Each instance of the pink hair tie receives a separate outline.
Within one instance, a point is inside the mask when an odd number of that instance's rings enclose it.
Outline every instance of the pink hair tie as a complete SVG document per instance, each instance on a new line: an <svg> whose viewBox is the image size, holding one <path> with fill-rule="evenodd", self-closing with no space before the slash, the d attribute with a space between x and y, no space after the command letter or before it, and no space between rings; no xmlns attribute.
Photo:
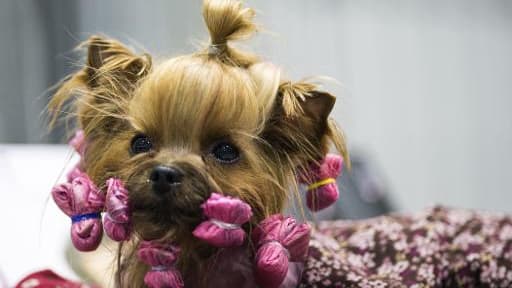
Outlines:
<svg viewBox="0 0 512 288"><path fill-rule="evenodd" d="M301 262L305 261L309 245L310 235L310 226L306 223L298 224L294 218L284 216L280 214L275 214L265 219L257 226L252 235L253 241L258 249L255 258L255 279L258 285L268 288L279 287L283 282L288 272L289 266L289 262Z"/></svg>
<svg viewBox="0 0 512 288"><path fill-rule="evenodd" d="M83 174L74 178L71 182L58 185L53 188L51 193L54 200L57 205L66 215L70 216L72 220L71 233L71 238L72 242L77 249L81 251L93 251L99 246L103 234L103 230L101 220L101 214L104 204L104 197L87 175Z"/></svg>
<svg viewBox="0 0 512 288"><path fill-rule="evenodd" d="M200 223L194 230L192 235L216 247L224 248L238 246L242 245L245 239L246 235L245 231L240 226L248 221L252 216L251 206L239 199L223 195L216 193L212 193L209 199L201 205L204 215L210 219Z"/></svg>
<svg viewBox="0 0 512 288"><path fill-rule="evenodd" d="M105 208L104 226L107 236L116 241L121 241L128 240L131 232L130 213L128 205L128 192L120 179L111 178L107 180L107 188Z"/></svg>
<svg viewBox="0 0 512 288"><path fill-rule="evenodd" d="M151 266L151 269L145 274L144 281L147 286L151 288L182 288L184 285L180 272L176 269L175 264L177 261L180 252L179 247L171 244L167 245L149 241L143 241L139 246L137 253L139 259L146 264Z"/></svg>
<svg viewBox="0 0 512 288"><path fill-rule="evenodd" d="M319 211L333 204L339 197L339 192L336 183L336 178L342 173L343 159L341 156L333 154L328 154L320 163L311 165L310 170L302 172L299 176L298 179L300 183L308 185L306 199L308 208L313 211Z"/></svg>

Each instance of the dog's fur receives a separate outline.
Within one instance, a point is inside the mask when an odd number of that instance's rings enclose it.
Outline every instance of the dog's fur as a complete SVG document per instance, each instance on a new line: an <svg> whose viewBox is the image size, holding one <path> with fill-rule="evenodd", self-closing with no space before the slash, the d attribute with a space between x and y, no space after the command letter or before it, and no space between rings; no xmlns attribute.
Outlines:
<svg viewBox="0 0 512 288"><path fill-rule="evenodd" d="M314 84L303 82L294 83L282 78L277 67L261 61L257 56L237 50L229 44L233 41L248 37L257 29L252 20L254 12L234 0L204 0L203 14L213 46L189 55L185 55L154 64L148 54L138 55L115 40L94 36L89 38L83 45L87 50L87 60L83 68L65 80L56 92L49 105L54 121L65 112L76 116L77 126L85 131L87 146L82 167L99 187L104 187L105 180L113 176L121 178L129 191L135 233L131 241L120 248L119 285L141 287L147 267L134 258L134 250L139 239L158 239L177 242L182 247L182 256L178 264L186 279L201 274L203 264L215 251L193 238L191 232L201 220L200 205L213 190L238 197L250 204L254 213L250 224L243 227L249 232L254 225L269 215L282 212L289 200L298 195L295 173L323 157L327 152L331 143L348 159L343 135L328 116L336 100L331 94L319 91ZM158 164L176 167L185 173L182 185L172 195L161 198L154 194L147 180L151 169ZM221 164L211 156L210 148L221 139L233 143L241 152L240 160L232 164ZM130 154L130 143L133 137L141 133L148 135L154 144L151 152L134 155Z"/></svg>

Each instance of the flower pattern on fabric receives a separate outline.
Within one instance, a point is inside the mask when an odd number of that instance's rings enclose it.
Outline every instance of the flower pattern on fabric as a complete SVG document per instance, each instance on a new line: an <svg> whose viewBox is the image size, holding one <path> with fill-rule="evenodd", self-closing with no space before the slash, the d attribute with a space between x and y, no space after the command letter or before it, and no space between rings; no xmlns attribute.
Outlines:
<svg viewBox="0 0 512 288"><path fill-rule="evenodd" d="M300 287L393 287L512 287L512 218L494 213L477 212L450 209L442 207L435 207L424 212L410 216L392 215L357 221L344 220L320 222L313 233Z"/></svg>

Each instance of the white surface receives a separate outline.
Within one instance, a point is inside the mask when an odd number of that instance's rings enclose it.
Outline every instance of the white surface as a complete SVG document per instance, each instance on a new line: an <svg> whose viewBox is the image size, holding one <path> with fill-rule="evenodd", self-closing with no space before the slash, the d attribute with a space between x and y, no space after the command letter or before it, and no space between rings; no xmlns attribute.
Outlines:
<svg viewBox="0 0 512 288"><path fill-rule="evenodd" d="M1 231L0 242L0 270L4 275L9 285L13 285L27 274L39 269L49 268L61 275L73 279L78 279L66 262L64 251L69 243L69 236L70 220L59 210L50 197L51 187L56 183L61 172L67 165L74 163L70 159L72 152L66 145L0 145L0 227Z"/></svg>

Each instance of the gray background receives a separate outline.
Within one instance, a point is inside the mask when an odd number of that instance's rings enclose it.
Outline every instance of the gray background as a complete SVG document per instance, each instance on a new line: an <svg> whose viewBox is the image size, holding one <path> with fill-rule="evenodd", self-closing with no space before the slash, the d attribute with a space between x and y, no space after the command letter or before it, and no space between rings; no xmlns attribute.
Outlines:
<svg viewBox="0 0 512 288"><path fill-rule="evenodd" d="M334 116L346 130L351 149L371 160L381 172L400 210L416 210L434 203L512 212L512 152L512 22L512 2L504 0L423 0L370 1L309 0L247 1L260 12L258 19L268 31L250 42L250 46L284 68L293 79L317 75L329 75L343 84L329 87L339 98ZM163 57L194 51L194 44L206 37L200 14L200 1L126 1L65 1L9 0L0 2L0 143L33 143L58 141L57 135L47 135L40 116L48 97L45 90L72 70L77 59L71 49L89 35L100 32L144 48L156 55Z"/></svg>

